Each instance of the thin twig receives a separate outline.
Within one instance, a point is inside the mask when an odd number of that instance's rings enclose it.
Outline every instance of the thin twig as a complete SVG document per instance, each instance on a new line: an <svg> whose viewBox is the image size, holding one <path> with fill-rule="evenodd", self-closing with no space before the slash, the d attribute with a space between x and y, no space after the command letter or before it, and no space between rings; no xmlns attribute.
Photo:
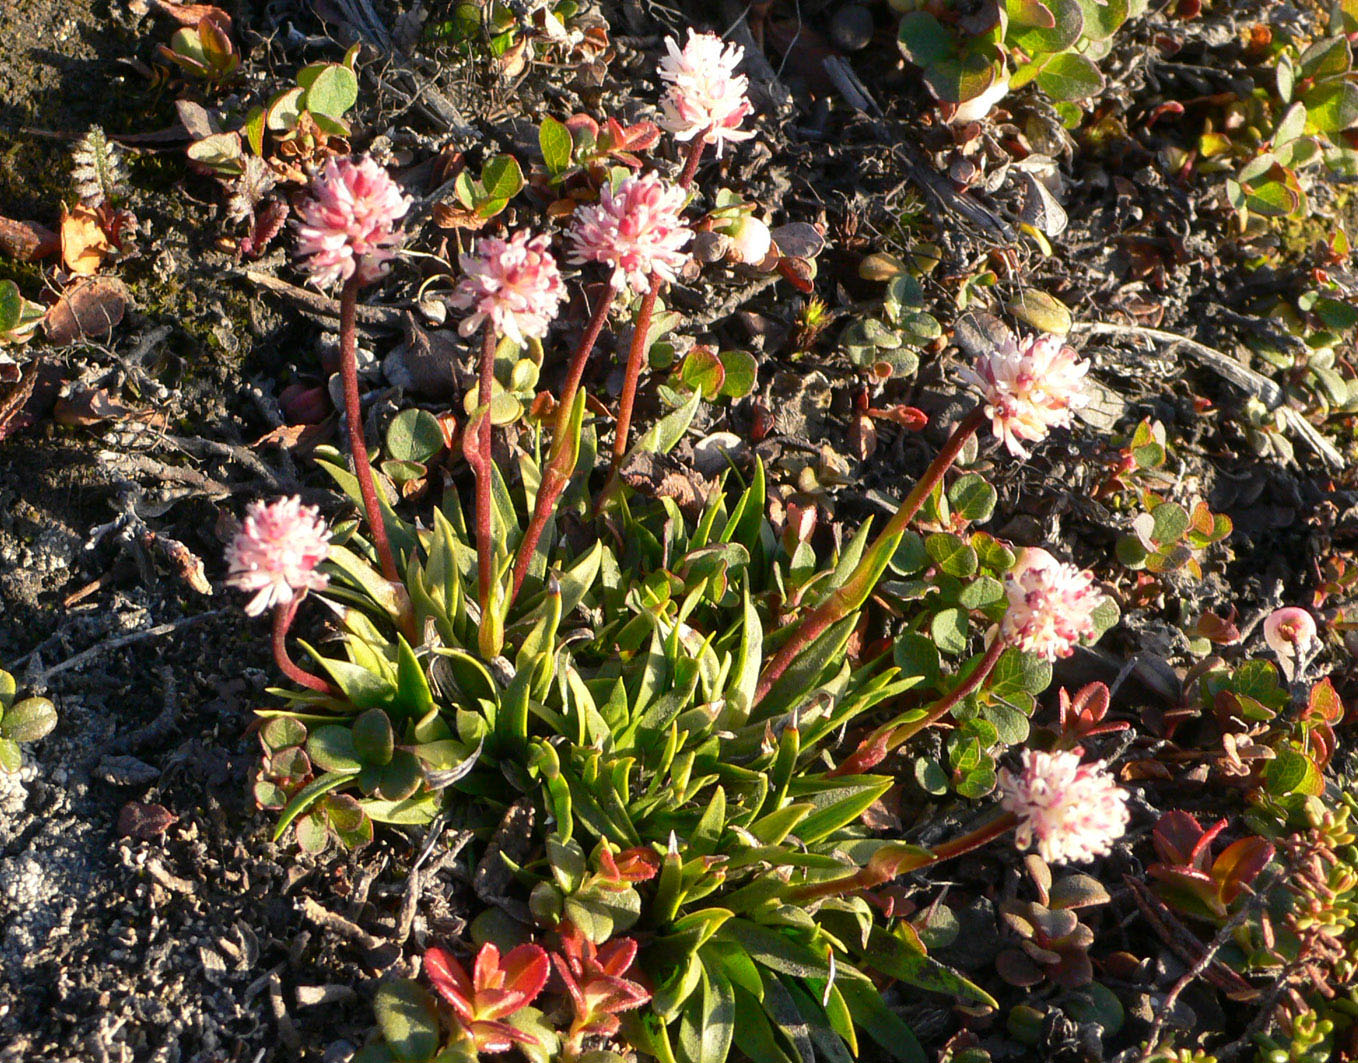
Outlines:
<svg viewBox="0 0 1358 1063"><path fill-rule="evenodd" d="M1250 889L1250 897L1231 918L1225 923L1190 968L1177 980L1158 1008L1139 1063L1147 1063L1155 1051L1164 1027L1179 997L1186 988L1200 977L1214 961L1217 954L1231 939L1234 932L1263 902L1268 889L1273 884L1271 878L1257 889Z"/></svg>
<svg viewBox="0 0 1358 1063"><path fill-rule="evenodd" d="M282 476L270 467L252 451L246 447L209 439L173 436L164 436L165 441L190 452L205 453L231 461L248 469L275 490L295 489L299 486L295 478Z"/></svg>
<svg viewBox="0 0 1358 1063"><path fill-rule="evenodd" d="M1249 368L1236 359L1190 337L1154 328L1105 322L1084 322L1073 325L1072 332L1096 335L1117 335L1142 338L1170 345L1181 345L1224 379L1263 401L1270 410L1278 410L1289 428L1302 438L1331 467L1343 468L1344 458L1300 412L1284 404L1285 392L1277 383Z"/></svg>
<svg viewBox="0 0 1358 1063"><path fill-rule="evenodd" d="M269 274L255 270L246 269L235 272L251 283L288 299L300 309L318 316L338 320L341 315L340 301L289 283ZM356 321L363 325L395 329L401 326L403 310L411 307L365 305L356 307Z"/></svg>
<svg viewBox="0 0 1358 1063"><path fill-rule="evenodd" d="M44 685L51 676L78 666L101 655L150 638L160 637L204 621L221 616L226 610L222 609L196 614L150 628L120 636L89 648L49 668L43 669L30 678L30 684L39 686ZM28 656L16 663L22 664Z"/></svg>

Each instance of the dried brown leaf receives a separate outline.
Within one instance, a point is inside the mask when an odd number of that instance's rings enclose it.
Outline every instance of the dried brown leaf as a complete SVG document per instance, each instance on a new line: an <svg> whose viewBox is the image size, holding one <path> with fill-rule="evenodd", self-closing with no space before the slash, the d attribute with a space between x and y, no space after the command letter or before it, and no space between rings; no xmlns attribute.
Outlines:
<svg viewBox="0 0 1358 1063"><path fill-rule="evenodd" d="M120 280L110 277L94 277L75 282L64 291L56 304L49 309L44 319L44 325L50 342L56 346L64 346L82 340L107 336L121 320L132 301L126 287Z"/></svg>

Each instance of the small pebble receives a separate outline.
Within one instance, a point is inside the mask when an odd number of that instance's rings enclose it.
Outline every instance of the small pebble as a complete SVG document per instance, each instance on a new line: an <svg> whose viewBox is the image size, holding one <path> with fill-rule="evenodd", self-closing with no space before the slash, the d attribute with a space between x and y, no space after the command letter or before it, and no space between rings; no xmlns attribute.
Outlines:
<svg viewBox="0 0 1358 1063"><path fill-rule="evenodd" d="M131 756L105 756L99 762L95 774L106 782L116 786L143 786L158 779L161 773L159 769Z"/></svg>

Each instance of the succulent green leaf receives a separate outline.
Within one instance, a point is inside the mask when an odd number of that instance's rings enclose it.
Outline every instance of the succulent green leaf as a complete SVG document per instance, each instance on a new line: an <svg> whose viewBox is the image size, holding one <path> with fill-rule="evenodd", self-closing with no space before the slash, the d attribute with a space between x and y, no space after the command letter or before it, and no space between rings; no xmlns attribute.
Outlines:
<svg viewBox="0 0 1358 1063"><path fill-rule="evenodd" d="M394 734L390 720L383 710L374 708L361 713L354 721L349 746L363 764L384 765L391 761L394 749ZM332 770L345 770L333 764L320 763L322 767ZM317 733L337 731L343 728L323 727Z"/></svg>
<svg viewBox="0 0 1358 1063"><path fill-rule="evenodd" d="M340 64L324 63L303 68L298 74L298 83L305 89L304 108L314 116L322 116L338 123L358 99L358 81L354 71Z"/></svg>
<svg viewBox="0 0 1358 1063"><path fill-rule="evenodd" d="M503 154L494 157L487 162L483 170L481 181L487 199L510 200L524 188L524 178L518 160L513 155Z"/></svg>

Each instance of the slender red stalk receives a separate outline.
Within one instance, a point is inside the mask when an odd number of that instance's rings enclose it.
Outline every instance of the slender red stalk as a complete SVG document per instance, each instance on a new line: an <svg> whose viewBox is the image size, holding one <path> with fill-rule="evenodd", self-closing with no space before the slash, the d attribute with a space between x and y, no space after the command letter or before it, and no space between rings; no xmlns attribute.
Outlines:
<svg viewBox="0 0 1358 1063"><path fill-rule="evenodd" d="M902 874L965 854L998 837L1018 824L1014 813L1005 812L978 828L927 851L909 849L884 849L856 872L823 882L805 885L793 891L790 899L802 904L859 890L874 888Z"/></svg>
<svg viewBox="0 0 1358 1063"><path fill-rule="evenodd" d="M341 372L345 401L345 418L351 455L372 539L377 552L384 577L391 582L399 582L399 576L388 538L364 438L356 365L356 306L360 279L357 271L344 285L340 300L340 336Z"/></svg>
<svg viewBox="0 0 1358 1063"><path fill-rule="evenodd" d="M493 576L492 475L492 421L489 408L492 397L495 339L488 322L483 333L479 380L478 405L484 410L477 443L479 458L476 472L476 522L479 598L483 618L487 616L491 603L491 588Z"/></svg>
<svg viewBox="0 0 1358 1063"><path fill-rule="evenodd" d="M565 438L569 429L571 413L587 361L606 321L615 291L610 287L600 293L587 327L573 355L558 404L551 452L538 489L533 512L516 556L510 602L516 598L526 578L534 552L557 501L574 471L574 461Z"/></svg>
<svg viewBox="0 0 1358 1063"><path fill-rule="evenodd" d="M635 400L641 370L648 348L646 342L651 326L655 306L664 281L652 272L649 290L643 298L633 329L622 392L620 397L613 444L612 470L615 474L626 452Z"/></svg>
<svg viewBox="0 0 1358 1063"><path fill-rule="evenodd" d="M294 597L290 602L276 606L273 617L272 646L275 661L282 672L291 680L308 689L325 695L338 697L341 693L326 680L303 669L290 659L286 645L286 636L300 604L301 597Z"/></svg>
<svg viewBox="0 0 1358 1063"><path fill-rule="evenodd" d="M986 416L983 408L977 407L958 423L949 439L913 489L865 552L859 564L842 585L798 623L788 639L765 667L759 678L753 705L758 705L799 654L830 626L842 619L866 598L872 588L860 586L864 579L870 576L871 560L878 546L893 537L899 537L956 460L967 441L983 424Z"/></svg>
<svg viewBox="0 0 1358 1063"><path fill-rule="evenodd" d="M689 188L695 176L705 145L706 131L704 134L694 138L689 147L689 153L686 159L684 167L677 182L678 186L685 189Z"/></svg>
<svg viewBox="0 0 1358 1063"><path fill-rule="evenodd" d="M987 649L985 655L967 678L946 695L935 702L921 718L894 726L886 726L879 728L863 741L853 754L826 775L832 777L862 773L876 766L893 750L927 727L939 721L959 703L983 684L1008 646L997 634Z"/></svg>
<svg viewBox="0 0 1358 1063"><path fill-rule="evenodd" d="M650 277L650 286L643 299L633 330L623 388L620 398L613 445L612 469L614 478L626 452L640 372L648 349L646 341L649 333L655 307L663 282L653 271ZM700 135L691 143L684 168L678 181L679 187L686 189L691 185L704 149L704 139Z"/></svg>

